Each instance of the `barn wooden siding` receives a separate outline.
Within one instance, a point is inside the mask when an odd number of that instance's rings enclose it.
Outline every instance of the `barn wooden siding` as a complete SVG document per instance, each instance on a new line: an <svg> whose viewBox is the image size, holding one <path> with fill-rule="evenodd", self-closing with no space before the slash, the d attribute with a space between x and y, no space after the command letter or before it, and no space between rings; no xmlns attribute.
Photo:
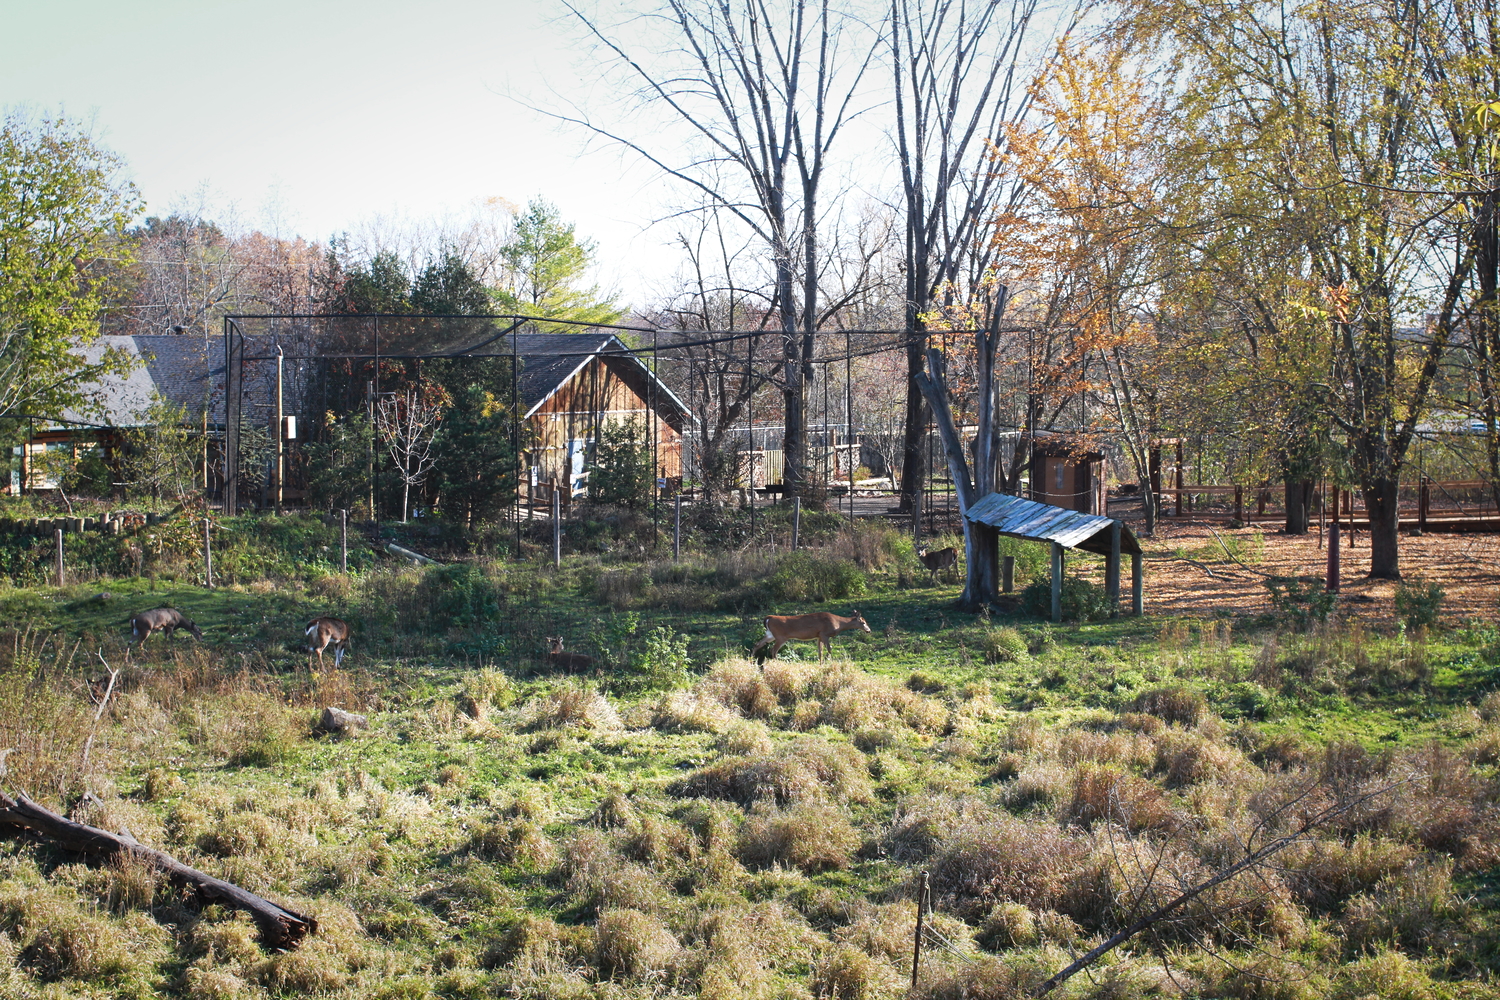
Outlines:
<svg viewBox="0 0 1500 1000"><path fill-rule="evenodd" d="M533 441L528 464L536 469L537 482L544 483L555 477L559 483L566 481L570 471L569 441L597 442L602 426L635 420L648 434L654 422L656 430L656 475L673 478L682 475L682 418L662 393L656 401L657 417L652 420L649 382L639 368L629 361L596 356L537 408L528 421Z"/></svg>

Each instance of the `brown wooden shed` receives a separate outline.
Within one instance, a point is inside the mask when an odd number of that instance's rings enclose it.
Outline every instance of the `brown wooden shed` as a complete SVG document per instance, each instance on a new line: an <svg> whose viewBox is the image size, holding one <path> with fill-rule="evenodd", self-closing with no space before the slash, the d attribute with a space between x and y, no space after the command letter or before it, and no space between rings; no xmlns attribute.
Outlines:
<svg viewBox="0 0 1500 1000"><path fill-rule="evenodd" d="M1106 483L1107 467L1105 457L1100 451L1092 450L1074 438L1059 435L1035 439L1032 446L1031 498L1039 502L1087 514L1106 515Z"/></svg>
<svg viewBox="0 0 1500 1000"><path fill-rule="evenodd" d="M570 495L586 489L588 467L602 429L609 424L636 421L652 437L656 475L668 479L682 475L682 436L692 417L686 405L616 335L601 331L556 334L519 334L514 347L520 361L517 388L530 439L526 460L530 485L537 486L554 480Z"/></svg>

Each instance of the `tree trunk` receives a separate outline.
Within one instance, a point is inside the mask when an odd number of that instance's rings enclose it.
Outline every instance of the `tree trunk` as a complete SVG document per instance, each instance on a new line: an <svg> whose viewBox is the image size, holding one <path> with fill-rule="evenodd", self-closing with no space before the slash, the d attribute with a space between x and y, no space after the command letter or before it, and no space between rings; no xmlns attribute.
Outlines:
<svg viewBox="0 0 1500 1000"><path fill-rule="evenodd" d="M926 444L927 426L930 420L930 410L915 379L925 371L925 334L912 333L906 349L908 375L906 404L903 431L900 512L908 513L914 510L926 475Z"/></svg>
<svg viewBox="0 0 1500 1000"><path fill-rule="evenodd" d="M1369 577L1373 579L1400 579L1398 551L1399 547L1399 482L1394 478L1380 478L1367 483L1364 488L1364 498L1370 522L1371 562Z"/></svg>
<svg viewBox="0 0 1500 1000"><path fill-rule="evenodd" d="M1285 481L1286 512L1284 532L1289 535L1306 535L1309 529L1309 509L1314 485L1311 481L1287 477Z"/></svg>

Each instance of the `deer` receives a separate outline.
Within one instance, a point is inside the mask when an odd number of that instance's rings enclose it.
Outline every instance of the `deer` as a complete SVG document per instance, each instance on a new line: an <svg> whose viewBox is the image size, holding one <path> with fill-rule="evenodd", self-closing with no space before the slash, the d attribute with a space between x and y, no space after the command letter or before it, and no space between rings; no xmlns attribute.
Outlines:
<svg viewBox="0 0 1500 1000"><path fill-rule="evenodd" d="M786 616L767 616L764 620L766 635L753 649L751 654L762 666L767 658L774 658L789 640L816 640L818 644L819 662L823 661L825 644L831 652L831 638L842 632L858 629L868 633L872 630L859 612L855 611L852 616L844 617L825 612ZM769 655L761 651L770 645Z"/></svg>
<svg viewBox="0 0 1500 1000"><path fill-rule="evenodd" d="M323 651L331 644L334 648L336 669L341 665L342 656L346 650L350 634L350 626L341 619L330 617L320 617L313 620L306 626L305 635L310 638L307 648L310 662L313 653L318 655L320 670L324 665Z"/></svg>
<svg viewBox="0 0 1500 1000"><path fill-rule="evenodd" d="M546 661L551 665L567 670L590 670L593 666L593 658L585 654L565 652L563 647L564 643L563 637L543 637L550 646Z"/></svg>
<svg viewBox="0 0 1500 1000"><path fill-rule="evenodd" d="M133 637L137 642L137 649L141 648L150 634L159 630L168 640L178 628L188 632L201 641L203 637L200 629L176 609L163 607L139 613L130 619Z"/></svg>
<svg viewBox="0 0 1500 1000"><path fill-rule="evenodd" d="M948 547L934 551L923 549L919 550L918 557L924 567L932 573L932 582L935 586L938 571L956 566L958 551L955 547Z"/></svg>

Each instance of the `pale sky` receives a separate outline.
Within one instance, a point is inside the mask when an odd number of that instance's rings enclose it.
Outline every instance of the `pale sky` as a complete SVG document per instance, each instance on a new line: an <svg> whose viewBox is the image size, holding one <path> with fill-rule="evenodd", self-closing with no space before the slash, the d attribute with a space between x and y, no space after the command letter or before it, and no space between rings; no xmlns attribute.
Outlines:
<svg viewBox="0 0 1500 1000"><path fill-rule="evenodd" d="M476 200L499 196L518 204L542 194L600 248L600 283L640 306L676 267L668 229L643 231L665 202L658 178L612 149L583 153L580 141L506 95L546 104L578 97L584 68L565 28L548 22L556 8L545 0L192 0L0 0L0 20L9 39L0 68L0 106L27 105L94 121L97 138L124 157L151 214L165 214L207 192L210 206L248 226L323 241L376 215L420 220L461 213Z"/></svg>

